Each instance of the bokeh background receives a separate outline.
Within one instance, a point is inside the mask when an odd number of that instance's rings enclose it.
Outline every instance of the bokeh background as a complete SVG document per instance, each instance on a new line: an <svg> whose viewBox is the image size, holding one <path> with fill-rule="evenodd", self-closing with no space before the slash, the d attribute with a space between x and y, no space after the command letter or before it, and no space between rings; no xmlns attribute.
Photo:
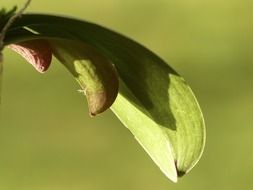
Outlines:
<svg viewBox="0 0 253 190"><path fill-rule="evenodd" d="M69 1L57 0L34 0L27 11L33 12L59 14L85 19L105 26L128 36L143 44L158 54L180 73L188 81L196 95L202 108L205 117L207 129L207 143L202 159L193 170L176 184L169 181L160 171L129 132L110 111L95 118L89 118L85 98L78 91L79 87L67 70L54 60L50 70L43 75L39 74L19 56L5 49L4 78L1 109L0 130L0 189L7 190L125 190L168 190L211 189L222 190L253 189L253 183L252 177L253 171L253 84L253 1L249 0L138 0L73 0ZM10 7L16 4L21 6L24 0L0 0L0 6Z"/></svg>

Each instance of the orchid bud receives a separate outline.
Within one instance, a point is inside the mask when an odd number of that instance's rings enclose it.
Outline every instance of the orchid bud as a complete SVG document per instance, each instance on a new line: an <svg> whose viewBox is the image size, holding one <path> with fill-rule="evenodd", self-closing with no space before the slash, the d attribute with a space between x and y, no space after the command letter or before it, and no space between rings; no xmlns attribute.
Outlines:
<svg viewBox="0 0 253 190"><path fill-rule="evenodd" d="M33 66L38 72L43 73L49 68L52 58L52 51L49 43L45 40L28 40L30 41L26 41L14 44L9 45L8 47L13 50L19 54L24 58L31 64L33 65Z"/></svg>

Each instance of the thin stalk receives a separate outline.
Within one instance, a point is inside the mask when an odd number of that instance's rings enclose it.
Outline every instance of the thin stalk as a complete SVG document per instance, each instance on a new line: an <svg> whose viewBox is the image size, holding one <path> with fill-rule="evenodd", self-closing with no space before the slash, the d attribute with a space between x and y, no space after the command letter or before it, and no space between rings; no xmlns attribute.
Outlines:
<svg viewBox="0 0 253 190"><path fill-rule="evenodd" d="M20 17L27 8L31 2L31 0L27 0L23 7L24 8L22 8L15 14L10 18L2 30L0 36L0 51L2 51L4 47L4 42L3 42L8 29L9 29L10 26L14 23L16 19ZM4 56L0 55L0 62L2 61L2 57Z"/></svg>
<svg viewBox="0 0 253 190"><path fill-rule="evenodd" d="M8 30L13 23L14 23L17 18L21 17L21 16L23 13L27 8L31 2L31 0L27 0L23 7L24 8L22 8L8 20L1 32L0 35L0 93L1 91L2 82L3 74L3 54L2 52L4 48L4 39ZM0 104L1 102L1 94L0 96Z"/></svg>

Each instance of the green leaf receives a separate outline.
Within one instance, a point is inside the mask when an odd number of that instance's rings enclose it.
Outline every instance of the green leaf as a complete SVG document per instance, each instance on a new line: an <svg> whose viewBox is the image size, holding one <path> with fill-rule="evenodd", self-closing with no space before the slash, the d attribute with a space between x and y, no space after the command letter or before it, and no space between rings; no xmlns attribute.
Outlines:
<svg viewBox="0 0 253 190"><path fill-rule="evenodd" d="M202 114L198 104L191 90L182 77L177 74L172 68L156 55L144 47L130 39L110 30L95 24L83 21L62 17L32 14L27 14L20 18L9 30L5 40L5 45L35 39L45 39L49 41L54 50L54 55L73 73L72 68L83 77L87 76L87 69L83 69L83 64L77 57L88 55L92 51L96 56L103 57L102 61L93 58L93 64L89 64L88 68L92 68L95 65L97 69L109 68L108 76L113 74L109 61L114 64L118 74L120 82L119 95L111 107L113 111L127 128L132 132L135 137L167 177L176 182L178 177L190 171L198 161L203 151L205 140L205 128ZM103 82L103 77L97 80L96 76L88 79L81 79L77 77L79 82L83 80L91 84L95 89L100 88L99 83L103 83L108 90L111 82ZM78 47L81 43L82 48L81 52ZM76 59L79 61L76 68Z"/></svg>

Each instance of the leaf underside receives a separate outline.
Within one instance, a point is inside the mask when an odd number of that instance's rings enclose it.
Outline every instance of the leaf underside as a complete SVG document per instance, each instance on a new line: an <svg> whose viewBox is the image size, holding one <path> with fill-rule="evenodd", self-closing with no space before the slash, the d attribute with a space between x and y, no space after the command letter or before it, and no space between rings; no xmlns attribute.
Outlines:
<svg viewBox="0 0 253 190"><path fill-rule="evenodd" d="M26 14L16 21L9 30L5 39L5 45L14 44L30 40L45 39L51 44L54 49L54 54L67 68L73 74L72 68L76 69L75 64L81 53L79 46L84 47L84 55L91 54L91 57L101 57L92 61L98 69L104 66L111 72L113 69L108 62L113 63L117 72L119 79L119 92L117 97L111 108L112 110L122 122L133 134L138 141L167 177L176 182L178 177L190 171L198 161L202 153L205 141L205 129L203 117L199 106L191 90L182 77L177 74L173 69L160 58L144 47L136 42L117 33L98 25L83 21L62 17L46 15L32 14ZM117 84L108 79L105 86L116 86ZM84 77L87 72L81 70L80 76ZM107 78L114 78L113 74ZM102 80L106 80L102 77L97 81ZM70 56L72 61L68 62ZM81 86L80 78L78 78Z"/></svg>

